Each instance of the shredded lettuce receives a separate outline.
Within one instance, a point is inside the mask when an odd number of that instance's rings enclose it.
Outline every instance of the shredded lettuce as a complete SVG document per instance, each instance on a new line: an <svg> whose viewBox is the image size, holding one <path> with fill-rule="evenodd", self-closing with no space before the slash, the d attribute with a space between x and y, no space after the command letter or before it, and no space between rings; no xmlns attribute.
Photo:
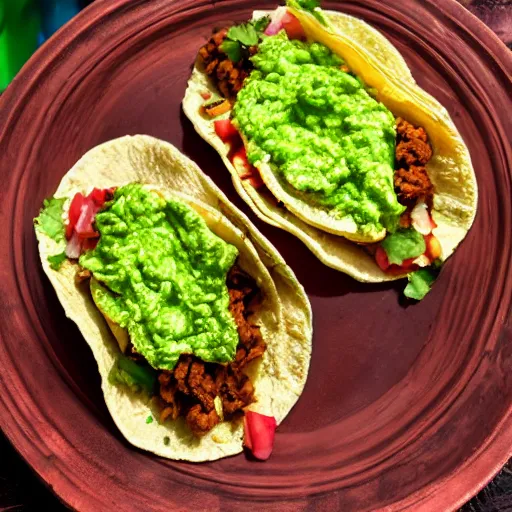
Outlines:
<svg viewBox="0 0 512 512"><path fill-rule="evenodd" d="M423 235L418 232L415 229L410 228L406 229L400 229L386 237L381 243L381 245L387 254L390 264L402 265L403 261L411 258L415 258L423 254L426 249L426 244Z"/></svg>
<svg viewBox="0 0 512 512"><path fill-rule="evenodd" d="M419 301L425 297L430 290L433 283L438 275L436 270L429 268L421 269L408 275L409 282L404 291L404 295L409 298L414 299Z"/></svg>
<svg viewBox="0 0 512 512"><path fill-rule="evenodd" d="M62 264L67 258L66 254L67 253L64 252L48 256L47 259L50 265L50 267L54 270L59 270Z"/></svg>
<svg viewBox="0 0 512 512"><path fill-rule="evenodd" d="M45 234L57 242L63 241L65 237L65 230L63 218L63 207L66 200L65 198L53 198L44 200L43 207L40 212L39 216L34 219L35 226L38 231Z"/></svg>

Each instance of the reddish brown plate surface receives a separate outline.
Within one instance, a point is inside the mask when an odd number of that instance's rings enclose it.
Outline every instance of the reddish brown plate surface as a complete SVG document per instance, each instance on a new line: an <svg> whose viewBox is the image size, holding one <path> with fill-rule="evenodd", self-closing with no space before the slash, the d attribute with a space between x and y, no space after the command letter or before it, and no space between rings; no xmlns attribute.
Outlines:
<svg viewBox="0 0 512 512"><path fill-rule="evenodd" d="M447 106L471 150L480 186L479 212L473 230L444 270L432 293L421 304L403 308L397 297L402 285L362 285L321 265L297 240L282 231L256 223L285 256L310 295L315 317L314 352L306 391L279 430L272 459L262 465L240 456L208 464L196 465L165 461L132 448L117 431L103 403L94 361L75 325L66 320L52 288L40 270L32 222L44 197L52 193L63 175L85 151L99 143L124 134L146 133L171 141L199 163L243 211L249 211L236 195L218 156L196 134L179 109L186 81L196 50L212 28L230 20L246 18L254 7L272 6L274 2L226 1L113 0L96 2L38 52L0 100L0 157L3 195L0 210L0 415L2 428L24 458L67 504L79 510L235 510L242 506L268 510L367 510L374 509L427 511L453 509L481 488L510 456L512 444L511 205L510 135L512 131L510 89L511 60L507 49L481 23L453 1L359 0L325 4L363 18L385 33L401 50L418 82Z"/></svg>

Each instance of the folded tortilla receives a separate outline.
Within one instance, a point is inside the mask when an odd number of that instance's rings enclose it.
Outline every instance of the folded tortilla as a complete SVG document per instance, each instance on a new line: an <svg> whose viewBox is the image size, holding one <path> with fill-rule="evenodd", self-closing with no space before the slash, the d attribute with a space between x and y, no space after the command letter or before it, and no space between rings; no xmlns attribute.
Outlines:
<svg viewBox="0 0 512 512"><path fill-rule="evenodd" d="M71 198L78 192L85 194L95 187L103 189L135 182L146 184L168 197L174 197L187 203L199 213L213 232L239 249L238 265L256 280L263 297L262 303L251 320L261 327L262 336L268 345L260 364L253 368L251 378L254 385L256 402L249 406L250 410L275 417L278 424L284 419L301 394L305 384L311 355L312 319L310 304L302 286L274 247L195 164L170 144L151 137L138 135L125 137L105 143L89 151L63 178L54 196ZM242 452L243 426L241 422L221 422L200 440L193 435L182 418L160 424L157 420L159 413L147 395L132 392L129 388L110 384L108 376L120 352L118 344L101 313L94 304L87 286L75 285L75 278L78 265L67 259L58 271L51 270L47 257L62 251L62 246L36 229L43 268L54 288L67 316L76 323L93 352L102 380L102 388L107 406L118 428L128 441L135 446L167 458L194 461L214 460ZM145 422L150 414L156 419L150 423Z"/></svg>
<svg viewBox="0 0 512 512"><path fill-rule="evenodd" d="M445 108L435 99L418 86L400 53L386 38L362 20L335 11L323 11L328 25L323 25L310 12L288 8L299 20L309 41L322 43L343 59L352 71L377 92L377 100L381 102L397 117L401 117L413 124L426 129L434 154L425 167L434 187L432 215L437 225L433 232L441 244L443 261L449 257L466 235L474 220L477 202L477 184L468 149ZM295 235L327 266L348 274L361 282L379 282L399 279L405 276L383 272L372 257L364 249L348 239L317 228L310 215L297 215L281 205L267 189L256 189L246 180L242 180L228 158L229 148L215 133L213 120L200 112L204 101L200 93L206 90L217 93L215 85L196 63L183 100L183 110L203 139L216 149L232 176L233 183L237 191L260 219ZM280 186L268 164L260 163L257 167L265 183L287 205L294 201ZM256 11L252 17L258 18L270 12ZM297 208L289 206L297 213Z"/></svg>

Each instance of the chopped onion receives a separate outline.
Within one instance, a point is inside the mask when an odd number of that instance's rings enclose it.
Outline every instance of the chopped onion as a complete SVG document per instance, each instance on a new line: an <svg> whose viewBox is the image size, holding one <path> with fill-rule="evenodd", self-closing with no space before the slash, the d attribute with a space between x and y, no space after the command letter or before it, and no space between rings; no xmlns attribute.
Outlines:
<svg viewBox="0 0 512 512"><path fill-rule="evenodd" d="M411 217L412 225L414 229L423 235L427 235L431 233L432 229L432 223L430 215L427 206L422 200L416 204L411 212Z"/></svg>
<svg viewBox="0 0 512 512"><path fill-rule="evenodd" d="M429 258L426 254L423 254L421 255L412 261L412 263L419 266L420 267L426 267L430 265L431 263L430 259Z"/></svg>
<svg viewBox="0 0 512 512"><path fill-rule="evenodd" d="M71 259L78 259L81 253L81 242L75 230L68 242L65 250L66 256Z"/></svg>
<svg viewBox="0 0 512 512"><path fill-rule="evenodd" d="M268 36L276 35L283 27L283 19L287 13L287 8L284 6L279 6L271 15L271 21L265 30L264 34Z"/></svg>

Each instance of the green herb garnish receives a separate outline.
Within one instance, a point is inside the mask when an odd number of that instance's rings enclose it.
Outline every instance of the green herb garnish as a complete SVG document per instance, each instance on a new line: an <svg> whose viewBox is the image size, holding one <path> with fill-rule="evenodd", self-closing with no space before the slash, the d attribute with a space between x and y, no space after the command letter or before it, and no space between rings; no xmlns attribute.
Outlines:
<svg viewBox="0 0 512 512"><path fill-rule="evenodd" d="M249 48L258 44L262 37L264 31L270 22L269 16L238 25L233 26L228 30L226 38L219 48L227 54L229 59L233 62L238 62L243 58L249 56Z"/></svg>
<svg viewBox="0 0 512 512"><path fill-rule="evenodd" d="M405 296L412 299L419 300L423 299L430 290L433 283L437 277L438 271L431 268L424 268L412 273L408 275L409 282L404 291Z"/></svg>
<svg viewBox="0 0 512 512"><path fill-rule="evenodd" d="M153 423L153 418L151 415L147 417L146 420L146 424L150 424Z"/></svg>
<svg viewBox="0 0 512 512"><path fill-rule="evenodd" d="M65 230L63 218L63 206L66 200L65 198L52 198L44 200L43 207L40 212L38 217L33 220L38 231L45 234L57 242L63 241L65 237Z"/></svg>
<svg viewBox="0 0 512 512"><path fill-rule="evenodd" d="M67 258L66 254L67 253L63 252L58 254L48 256L47 259L50 265L50 268L54 270L59 270L62 264Z"/></svg>
<svg viewBox="0 0 512 512"><path fill-rule="evenodd" d="M381 243L381 245L387 254L390 264L402 265L403 261L411 258L415 258L421 255L425 252L426 248L424 237L414 229L410 228L408 229L400 229L386 237Z"/></svg>
<svg viewBox="0 0 512 512"><path fill-rule="evenodd" d="M242 58L242 46L239 42L227 39L220 45L223 52L227 54L229 59L233 62L239 62Z"/></svg>
<svg viewBox="0 0 512 512"><path fill-rule="evenodd" d="M170 438L167 436L166 435L163 439L164 445L167 445L165 446L169 445L170 441Z"/></svg>

